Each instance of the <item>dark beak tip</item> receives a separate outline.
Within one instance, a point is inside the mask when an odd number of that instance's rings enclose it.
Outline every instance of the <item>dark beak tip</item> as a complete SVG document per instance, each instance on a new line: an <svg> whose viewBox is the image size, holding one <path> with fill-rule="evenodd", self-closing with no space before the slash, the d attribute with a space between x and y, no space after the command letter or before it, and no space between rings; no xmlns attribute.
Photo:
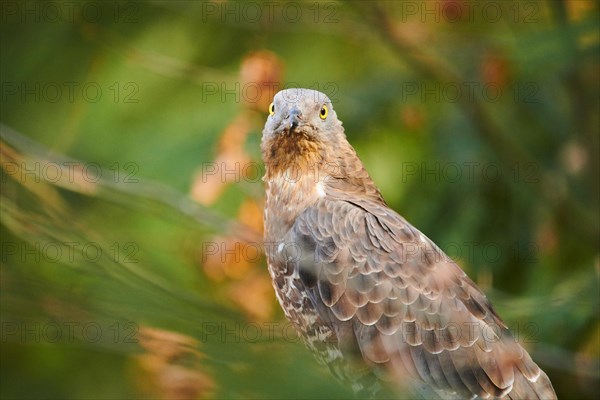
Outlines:
<svg viewBox="0 0 600 400"><path fill-rule="evenodd" d="M302 114L300 110L296 108L293 108L290 113L289 116L289 129L292 130L296 128L301 125L302 119Z"/></svg>

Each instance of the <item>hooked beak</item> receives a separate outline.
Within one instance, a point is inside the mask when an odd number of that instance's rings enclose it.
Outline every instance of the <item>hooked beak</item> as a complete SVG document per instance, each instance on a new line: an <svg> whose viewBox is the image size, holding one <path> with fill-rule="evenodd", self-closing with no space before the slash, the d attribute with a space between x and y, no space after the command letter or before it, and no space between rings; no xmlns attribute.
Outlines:
<svg viewBox="0 0 600 400"><path fill-rule="evenodd" d="M293 130L297 127L302 123L303 117L302 112L296 107L295 107L290 111L289 118L289 130Z"/></svg>

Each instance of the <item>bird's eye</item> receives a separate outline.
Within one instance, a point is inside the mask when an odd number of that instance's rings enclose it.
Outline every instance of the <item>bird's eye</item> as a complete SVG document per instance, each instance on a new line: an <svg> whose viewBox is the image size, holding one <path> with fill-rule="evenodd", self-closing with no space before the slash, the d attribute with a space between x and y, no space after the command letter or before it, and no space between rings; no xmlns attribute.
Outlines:
<svg viewBox="0 0 600 400"><path fill-rule="evenodd" d="M328 114L328 109L326 105L323 105L320 111L320 118L324 120L325 119L327 118Z"/></svg>
<svg viewBox="0 0 600 400"><path fill-rule="evenodd" d="M274 115L275 111L275 108L274 103L271 103L269 107L269 113L270 115Z"/></svg>

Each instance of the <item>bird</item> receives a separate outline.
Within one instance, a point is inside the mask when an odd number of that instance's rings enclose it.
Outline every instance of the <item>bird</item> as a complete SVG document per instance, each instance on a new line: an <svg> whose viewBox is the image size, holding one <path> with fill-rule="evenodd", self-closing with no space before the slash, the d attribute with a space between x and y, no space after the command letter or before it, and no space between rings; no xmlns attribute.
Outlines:
<svg viewBox="0 0 600 400"><path fill-rule="evenodd" d="M268 268L276 296L287 318L319 362L328 367L334 376L351 387L358 395L375 396L385 388L393 388L399 396L444 399L557 399L549 379L515 338L485 295L457 264L427 237L389 207L347 138L329 98L319 91L297 88L282 90L274 96L261 138L261 151L265 169L264 242Z"/></svg>

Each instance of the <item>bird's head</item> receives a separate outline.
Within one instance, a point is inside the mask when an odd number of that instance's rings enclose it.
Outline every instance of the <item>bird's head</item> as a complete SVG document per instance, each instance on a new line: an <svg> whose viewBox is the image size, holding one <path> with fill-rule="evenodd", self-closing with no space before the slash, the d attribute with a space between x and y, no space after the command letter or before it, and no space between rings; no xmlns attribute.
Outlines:
<svg viewBox="0 0 600 400"><path fill-rule="evenodd" d="M287 89L276 94L269 110L269 115L263 131L261 150L266 169L264 179L271 187L270 191L288 207L296 201L299 210L324 193L360 193L378 202L385 203L379 191L370 178L353 148L347 141L342 124L338 119L330 99L323 93L308 89ZM303 184L304 191L298 190ZM290 200L293 196L297 196L294 201Z"/></svg>
<svg viewBox="0 0 600 400"><path fill-rule="evenodd" d="M337 126L340 125L330 99L324 94L314 90L298 88L281 90L275 96L269 108L269 116L263 134L267 136L285 134L290 134L307 135L316 140L326 140L328 133L334 131Z"/></svg>
<svg viewBox="0 0 600 400"><path fill-rule="evenodd" d="M325 150L335 148L341 141L345 141L345 135L329 98L324 94L314 90L298 88L282 90L276 94L269 108L269 115L263 131L262 145L265 161L271 163L285 163L296 162L304 158L315 160L321 156Z"/></svg>

